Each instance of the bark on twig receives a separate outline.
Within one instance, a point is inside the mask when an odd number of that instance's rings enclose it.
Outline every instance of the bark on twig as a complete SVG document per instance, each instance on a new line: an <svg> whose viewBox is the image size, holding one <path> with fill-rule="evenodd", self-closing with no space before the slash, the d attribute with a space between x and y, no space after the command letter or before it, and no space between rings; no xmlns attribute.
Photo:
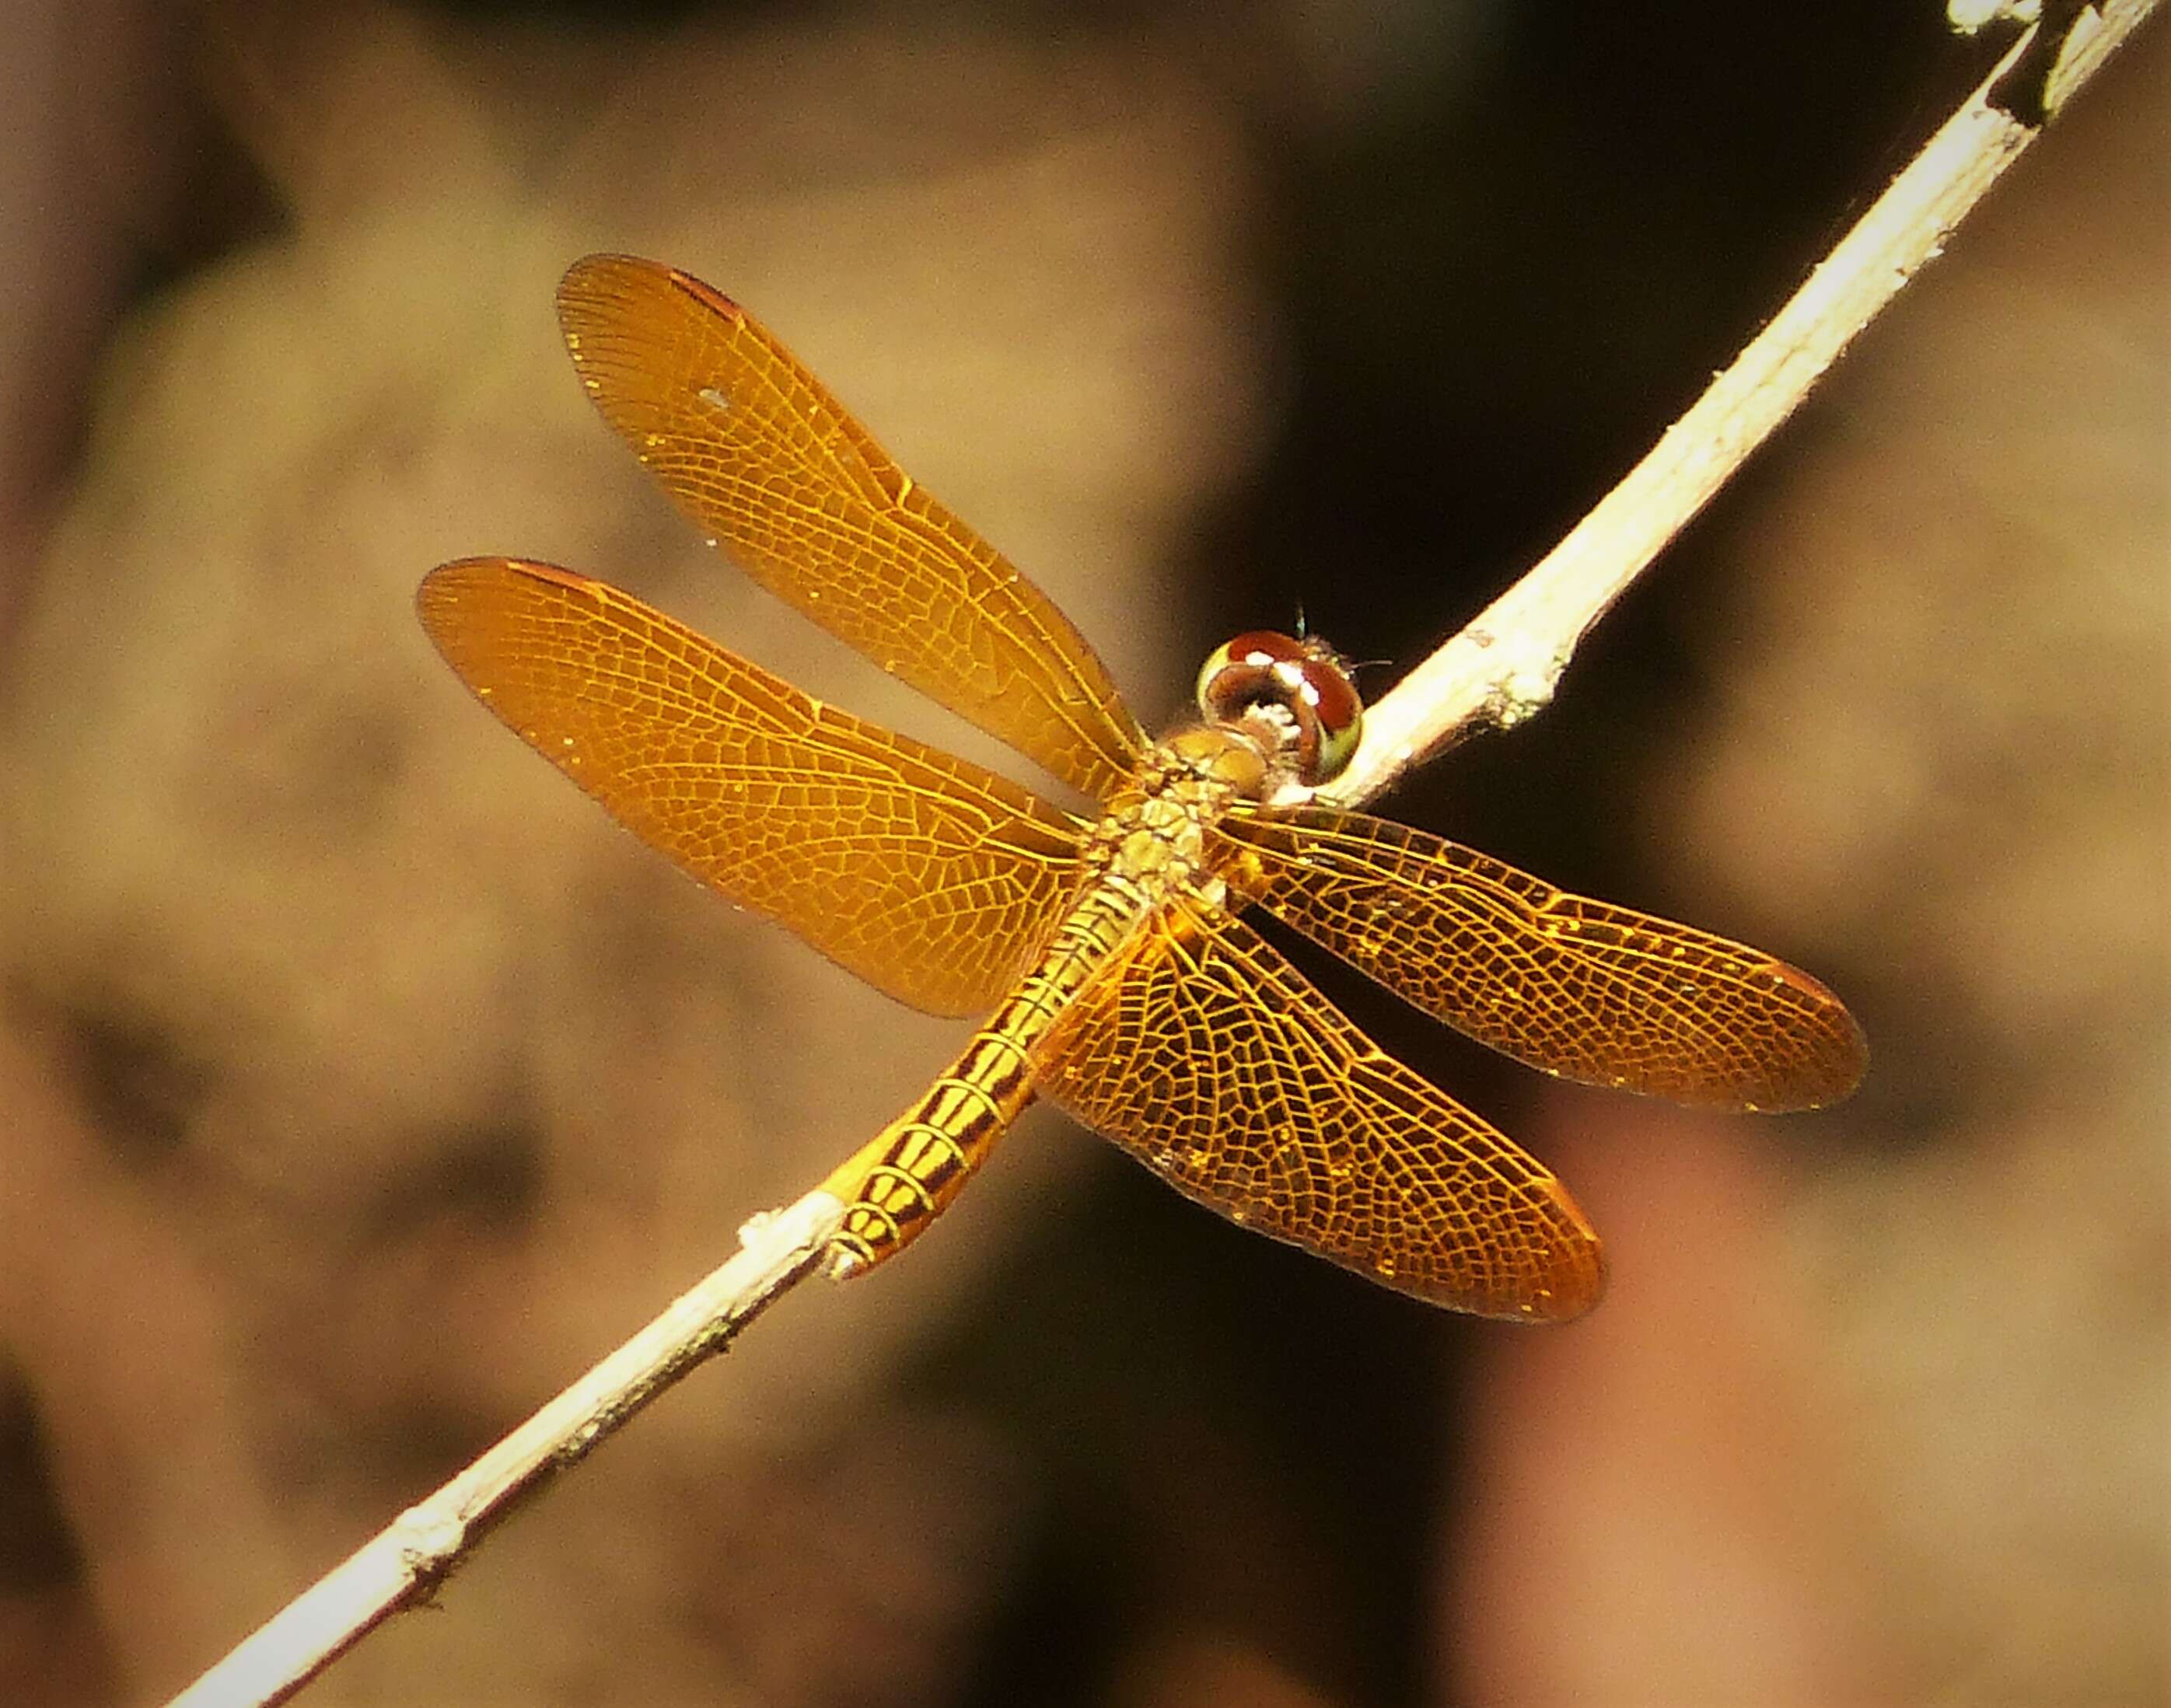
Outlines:
<svg viewBox="0 0 2171 1708"><path fill-rule="evenodd" d="M574 1464L664 1390L727 1344L748 1323L819 1266L843 1207L834 1197L817 1189L784 1210L755 1218L741 1230L741 1250L447 1484L405 1513L259 1629L175 1700L171 1708L230 1708L282 1702L393 1613L425 1600L515 1504Z"/></svg>

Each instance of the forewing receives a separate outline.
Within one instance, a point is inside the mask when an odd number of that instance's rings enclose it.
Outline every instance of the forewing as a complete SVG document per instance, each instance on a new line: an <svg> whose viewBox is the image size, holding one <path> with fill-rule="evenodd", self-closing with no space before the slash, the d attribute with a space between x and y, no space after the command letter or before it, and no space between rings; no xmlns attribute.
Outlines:
<svg viewBox="0 0 2171 1708"><path fill-rule="evenodd" d="M1048 597L900 469L816 379L744 309L699 281L649 260L598 254L576 263L560 285L557 303L566 343L587 388L603 414L683 509L762 583L871 660L1097 800L1127 781L1143 738L1094 651Z"/></svg>
<svg viewBox="0 0 2171 1708"><path fill-rule="evenodd" d="M993 1007L1039 949L1077 883L1078 821L1005 779L819 702L620 591L546 565L490 557L446 564L426 577L417 598L421 621L448 661L496 715L635 833L736 902L781 922L834 960L901 1001L935 1014L973 1014Z"/></svg>
<svg viewBox="0 0 2171 1708"><path fill-rule="evenodd" d="M1441 1021L1527 1064L1577 1081L1648 1093L1687 1105L1780 1111L1817 1106L1845 1096L1861 1078L1868 1055L1863 1033L1836 996L1809 975L1748 946L1641 913L1565 892L1480 853L1407 827L1356 813L1311 806L1239 811L1220 823L1231 881L1282 919Z"/></svg>
<svg viewBox="0 0 2171 1708"><path fill-rule="evenodd" d="M1193 1198L1237 1222L1305 1248L1397 1290L1452 1308L1509 1320L1564 1320L1589 1309L1603 1289L1598 1238L1556 1177L1517 1145L1372 1044L1257 934L1234 918L1177 903L1155 913L1066 1009L1035 1054L1041 1090Z"/></svg>

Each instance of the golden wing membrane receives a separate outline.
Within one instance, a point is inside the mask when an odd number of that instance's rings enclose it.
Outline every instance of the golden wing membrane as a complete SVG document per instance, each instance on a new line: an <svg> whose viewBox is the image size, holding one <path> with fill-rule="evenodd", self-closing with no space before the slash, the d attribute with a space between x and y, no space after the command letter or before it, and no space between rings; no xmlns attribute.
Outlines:
<svg viewBox="0 0 2171 1708"><path fill-rule="evenodd" d="M1127 1149L1185 1194L1242 1224L1295 1244L1398 1290L1450 1307L1514 1320L1566 1320L1591 1307L1604 1288L1597 1236L1557 1178L1518 1146L1375 1046L1241 921L1180 902L1156 912L1064 1011L1035 1053L1041 1092Z"/></svg>
<svg viewBox="0 0 2171 1708"><path fill-rule="evenodd" d="M605 416L680 506L761 582L868 658L1098 800L1126 781L1144 738L1091 646L1043 592L900 469L812 374L741 307L689 276L635 258L597 254L575 264L560 285L557 303L566 343L587 388Z"/></svg>
<svg viewBox="0 0 2171 1708"><path fill-rule="evenodd" d="M1429 1015L1526 1064L1576 1081L1648 1093L1691 1106L1782 1111L1815 1107L1847 1095L1863 1075L1868 1052L1861 1031L1836 996L1811 976L1748 946L1632 910L1568 893L1476 851L1396 823L1337 810L1298 807L1239 811L1218 826L1225 870L1241 892Z"/></svg>
<svg viewBox="0 0 2171 1708"><path fill-rule="evenodd" d="M945 1015L980 1014L999 1001L1042 947L1076 886L1080 822L1004 779L821 703L615 588L546 565L490 557L448 563L426 577L417 598L421 621L441 652L487 706L629 827L736 902L782 923L841 965L909 1005Z"/></svg>

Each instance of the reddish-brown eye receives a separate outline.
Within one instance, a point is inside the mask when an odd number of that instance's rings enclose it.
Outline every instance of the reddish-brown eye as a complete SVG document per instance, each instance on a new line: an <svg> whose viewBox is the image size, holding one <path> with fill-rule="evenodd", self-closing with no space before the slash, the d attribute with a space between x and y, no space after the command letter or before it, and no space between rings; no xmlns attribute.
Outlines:
<svg viewBox="0 0 2171 1708"><path fill-rule="evenodd" d="M1298 782L1310 787L1323 784L1345 770L1362 736L1362 703L1339 657L1323 642L1264 630L1240 634L1215 650L1202 667L1198 683L1198 701L1203 714L1214 723L1237 723L1258 707L1277 710L1286 717L1289 736L1286 756Z"/></svg>

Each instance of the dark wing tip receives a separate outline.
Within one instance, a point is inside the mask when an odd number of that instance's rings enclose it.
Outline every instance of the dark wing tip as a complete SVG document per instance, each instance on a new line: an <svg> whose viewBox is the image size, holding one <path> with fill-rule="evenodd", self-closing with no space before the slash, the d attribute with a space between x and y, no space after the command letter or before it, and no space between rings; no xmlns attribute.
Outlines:
<svg viewBox="0 0 2171 1708"><path fill-rule="evenodd" d="M1559 1077L1655 1097L1686 1107L1769 1114L1808 1111L1837 1103L1851 1095L1866 1073L1869 1051L1863 1029L1836 994L1815 978L1789 965L1760 956L1753 975L1739 993L1734 1025L1718 1035L1719 1047L1705 1053L1684 1031L1681 1045L1605 1073L1584 1074L1540 1061L1532 1063Z"/></svg>
<svg viewBox="0 0 2171 1708"><path fill-rule="evenodd" d="M1807 1107L1818 1107L1845 1099L1855 1090L1867 1073L1870 1053L1865 1031L1850 1012L1833 996L1833 1044L1823 1063L1823 1072L1817 1084L1809 1088L1815 1095Z"/></svg>
<svg viewBox="0 0 2171 1708"><path fill-rule="evenodd" d="M1843 1100L1854 1091L1866 1074L1869 1055L1866 1033L1839 998L1820 982L1796 968L1784 967L1785 980L1801 1000L1801 1015L1806 1024L1794 1036L1795 1048L1774 1063L1769 1079L1745 1090L1744 1106L1766 1112L1792 1112L1819 1109Z"/></svg>
<svg viewBox="0 0 2171 1708"><path fill-rule="evenodd" d="M1584 1315L1600 1302L1607 1288L1608 1273L1600 1239L1565 1188L1553 1182L1553 1205L1564 1223L1548 1255L1550 1261L1540 1285L1520 1301L1512 1320L1535 1324L1563 1324Z"/></svg>
<svg viewBox="0 0 2171 1708"><path fill-rule="evenodd" d="M1498 1226L1514 1229L1514 1240L1495 1244L1484 1261L1447 1261L1429 1285L1409 1285L1382 1272L1376 1278L1434 1303L1504 1322L1532 1325L1566 1323L1586 1314L1601 1301L1607 1288L1607 1266L1600 1235L1564 1183L1526 1158L1532 1172L1517 1193L1517 1210ZM1485 1231L1476 1235L1480 1245L1488 1243Z"/></svg>
<svg viewBox="0 0 2171 1708"><path fill-rule="evenodd" d="M462 605L476 590L497 576L510 560L485 556L460 559L442 563L426 574L416 590L415 602L418 618L434 640L456 624Z"/></svg>
<svg viewBox="0 0 2171 1708"><path fill-rule="evenodd" d="M539 582L576 592L593 592L605 585L548 563L498 556L480 556L452 560L437 566L423 577L415 594L416 613L422 626L439 651L464 676L469 673L464 661L479 619L486 619L491 608L503 610L505 596L523 581Z"/></svg>
<svg viewBox="0 0 2171 1708"><path fill-rule="evenodd" d="M686 297L705 308L735 322L746 317L738 303L696 277L656 261L624 254L601 252L583 256L568 267L556 290L556 306L561 329L577 361L581 358L580 336L597 329L624 326L635 311L673 295Z"/></svg>
<svg viewBox="0 0 2171 1708"><path fill-rule="evenodd" d="M578 573L546 562L490 554L453 560L438 565L426 575L418 589L418 605L440 602L490 581L503 581L507 576L523 577L582 591L603 585Z"/></svg>

